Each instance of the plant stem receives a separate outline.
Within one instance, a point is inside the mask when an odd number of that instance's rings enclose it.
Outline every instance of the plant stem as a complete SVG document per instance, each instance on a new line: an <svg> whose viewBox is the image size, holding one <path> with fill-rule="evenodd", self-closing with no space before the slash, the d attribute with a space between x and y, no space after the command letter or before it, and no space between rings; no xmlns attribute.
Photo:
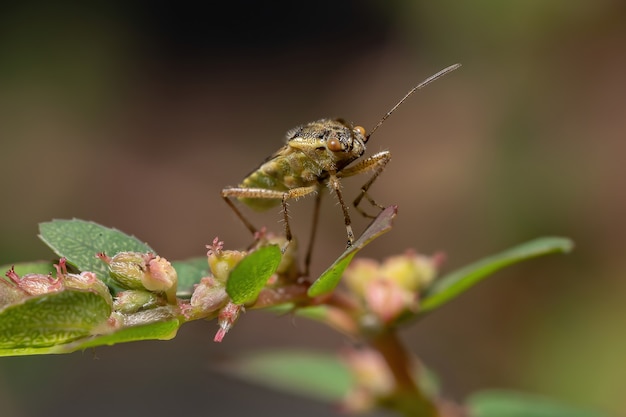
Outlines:
<svg viewBox="0 0 626 417"><path fill-rule="evenodd" d="M414 379L413 372L415 365L411 357L399 339L395 329L387 329L373 337L370 341L371 346L383 356L388 366L394 377L396 384L395 391L384 404L387 407L408 417L438 417L439 413L433 401L424 394Z"/></svg>

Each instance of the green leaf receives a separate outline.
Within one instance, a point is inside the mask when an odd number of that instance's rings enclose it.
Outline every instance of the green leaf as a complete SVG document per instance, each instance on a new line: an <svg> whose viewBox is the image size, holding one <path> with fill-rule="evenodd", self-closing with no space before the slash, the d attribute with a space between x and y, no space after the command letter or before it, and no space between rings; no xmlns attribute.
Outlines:
<svg viewBox="0 0 626 417"><path fill-rule="evenodd" d="M174 319L163 322L160 322L137 326L130 327L122 329L110 334L93 337L85 341L80 341L65 347L59 346L57 350L69 352L106 345L112 345L121 343L145 340L169 340L175 337L177 331L181 324L178 319Z"/></svg>
<svg viewBox="0 0 626 417"><path fill-rule="evenodd" d="M111 313L111 307L104 298L94 292L75 290L64 290L62 291L29 298L20 303L8 305L0 311L0 348L5 354L22 349L29 349L45 347L66 343L91 334L92 330L106 321Z"/></svg>
<svg viewBox="0 0 626 417"><path fill-rule="evenodd" d="M472 416L479 417L607 417L606 415L598 412L578 409L541 396L501 390L490 390L481 392L474 394L467 400Z"/></svg>
<svg viewBox="0 0 626 417"><path fill-rule="evenodd" d="M327 402L337 402L343 399L354 386L354 377L346 362L338 356L320 352L297 350L273 351L257 352L240 355L232 362L222 362L218 368L222 372L235 376L245 381L273 389ZM436 375L429 370L422 366L417 366L412 371L422 390L429 395L437 396L439 384Z"/></svg>
<svg viewBox="0 0 626 417"><path fill-rule="evenodd" d="M145 243L132 236L127 235L120 231L102 226L93 222L74 219L72 220L54 220L50 222L40 223L39 228L40 233L39 237L59 256L67 258L68 262L76 267L81 271L90 271L96 273L97 277L111 287L116 287L109 276L106 264L95 256L99 252L105 252L109 257L123 251L146 252L155 252Z"/></svg>
<svg viewBox="0 0 626 417"><path fill-rule="evenodd" d="M0 357L17 356L41 355L46 354L53 354L57 352L55 352L56 346L49 346L51 347L28 348L8 348L6 349L0 348Z"/></svg>
<svg viewBox="0 0 626 417"><path fill-rule="evenodd" d="M53 263L48 261L34 261L32 262L25 262L13 264L8 264L0 266L0 272L3 273L7 271L12 267L14 267L16 273L21 276L32 273L33 274L39 274L46 275L50 273L57 273Z"/></svg>
<svg viewBox="0 0 626 417"><path fill-rule="evenodd" d="M110 334L98 336L80 338L72 342L46 347L18 348L0 349L0 357L5 356L15 356L49 354L64 354L95 347L130 342L146 340L169 340L175 337L181 323L176 319L164 322L150 323L150 324L125 328Z"/></svg>
<svg viewBox="0 0 626 417"><path fill-rule="evenodd" d="M328 354L311 352L286 350L282 351L258 352L238 357L236 362L221 365L219 369L228 374L234 375L246 381L255 383L259 385L307 397L330 402L335 402L345 396L351 386L351 375L345 364L336 357Z"/></svg>
<svg viewBox="0 0 626 417"><path fill-rule="evenodd" d="M199 283L201 278L210 275L207 258L206 256L180 261L176 261L170 262L176 271L178 277L177 296L181 298L190 298L193 292L194 285Z"/></svg>
<svg viewBox="0 0 626 417"><path fill-rule="evenodd" d="M356 253L376 238L390 230L392 226L392 222L397 213L397 206L389 206L381 212L378 216L368 227L358 240L339 257L311 286L308 291L309 297L316 297L333 291L340 281L343 273Z"/></svg>
<svg viewBox="0 0 626 417"><path fill-rule="evenodd" d="M292 314L312 320L323 322L327 322L329 306L324 305L304 306L299 306L294 303L285 303L266 308L265 310L279 315Z"/></svg>
<svg viewBox="0 0 626 417"><path fill-rule="evenodd" d="M232 270L226 283L226 291L235 304L245 304L255 301L261 291L271 276L277 269L281 259L281 252L278 245L270 245L261 248L249 254L240 261Z"/></svg>
<svg viewBox="0 0 626 417"><path fill-rule="evenodd" d="M448 274L435 282L428 290L421 300L420 314L426 313L437 308L453 299L493 273L507 266L532 258L553 253L567 253L574 247L570 239L555 237L545 237L533 240L481 260Z"/></svg>

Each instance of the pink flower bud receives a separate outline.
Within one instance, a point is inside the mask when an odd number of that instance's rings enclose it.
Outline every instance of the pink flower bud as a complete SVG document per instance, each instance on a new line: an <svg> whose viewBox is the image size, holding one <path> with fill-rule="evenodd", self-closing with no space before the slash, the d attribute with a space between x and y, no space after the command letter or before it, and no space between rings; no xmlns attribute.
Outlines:
<svg viewBox="0 0 626 417"><path fill-rule="evenodd" d="M219 241L218 238L215 238L212 245L207 245L208 250L207 254L209 267L213 276L221 283L225 283L228 279L229 275L232 270L246 254L246 252L240 251L223 250L223 242Z"/></svg>
<svg viewBox="0 0 626 417"><path fill-rule="evenodd" d="M5 274L14 284L28 295L33 296L41 295L49 293L56 292L63 290L63 281L59 278L53 278L51 274L47 275L39 274L27 274L21 277L18 276L13 267Z"/></svg>
<svg viewBox="0 0 626 417"><path fill-rule="evenodd" d="M176 304L177 276L176 270L172 267L171 263L164 258L157 256L156 258L152 259L148 262L148 273L143 276L142 283L147 290L157 292L164 292L170 304Z"/></svg>
<svg viewBox="0 0 626 417"><path fill-rule="evenodd" d="M343 277L346 284L353 293L358 296L363 297L365 292L365 288L368 283L379 276L379 268L380 264L376 260L365 258L359 258L352 261L352 262L345 271Z"/></svg>
<svg viewBox="0 0 626 417"><path fill-rule="evenodd" d="M206 317L224 306L228 299L228 297L224 285L216 280L212 277L204 277L195 287L190 302L190 306L185 314L189 319Z"/></svg>
<svg viewBox="0 0 626 417"><path fill-rule="evenodd" d="M113 304L111 293L105 283L98 279L95 273L87 271L77 274L69 273L67 270L65 258L61 258L55 267L57 271L57 277L61 278L62 281L65 288L91 291L98 294L106 300L111 307Z"/></svg>
<svg viewBox="0 0 626 417"><path fill-rule="evenodd" d="M377 352L371 349L366 348L362 349L349 349L342 355L354 379L354 387L342 401L343 409L350 412L364 412L372 409L380 399L385 397L392 393L395 387L394 379L383 357Z"/></svg>
<svg viewBox="0 0 626 417"><path fill-rule="evenodd" d="M145 290L160 293L165 293L169 304L176 304L177 274L175 270L166 259L150 253L126 252L121 252L109 259L104 253L97 256L107 263L109 267L110 277L125 289L138 290Z"/></svg>
<svg viewBox="0 0 626 417"><path fill-rule="evenodd" d="M142 281L144 276L147 272L148 267L147 265L150 260L154 259L154 255L135 252L120 252L109 258L103 253L96 255L101 259L108 264L110 277L123 288L128 289L145 289Z"/></svg>
<svg viewBox="0 0 626 417"><path fill-rule="evenodd" d="M427 288L435 278L439 261L439 256L430 257L418 254L412 251L408 251L404 254L390 257L385 260L380 268L380 274L385 277L396 282L403 288L410 291L418 291Z"/></svg>
<svg viewBox="0 0 626 417"><path fill-rule="evenodd" d="M368 310L376 316L380 322L387 324L398 318L401 314L408 309L416 310L417 306L417 294L403 288L395 282L384 279L376 279L370 281L366 286L364 297Z"/></svg>
<svg viewBox="0 0 626 417"><path fill-rule="evenodd" d="M226 334L232 327L239 316L240 312L243 311L243 306L228 302L228 304L220 310L218 317L218 323L220 327L214 338L214 342L221 342Z"/></svg>

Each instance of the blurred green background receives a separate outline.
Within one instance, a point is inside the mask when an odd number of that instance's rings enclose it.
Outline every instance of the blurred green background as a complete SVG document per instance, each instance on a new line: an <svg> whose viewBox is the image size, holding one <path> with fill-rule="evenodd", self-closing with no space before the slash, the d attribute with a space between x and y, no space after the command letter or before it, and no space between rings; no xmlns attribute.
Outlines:
<svg viewBox="0 0 626 417"><path fill-rule="evenodd" d="M85 218L135 234L171 260L204 254L206 245L217 235L231 248L244 247L251 238L219 197L220 188L235 184L282 144L286 130L319 117L341 116L369 128L412 86L447 65L461 61L463 68L424 89L403 105L370 140L369 153L389 148L394 157L371 191L378 201L400 205L395 229L368 247L365 255L380 258L413 247L424 253L447 252L446 271L542 234L570 236L578 245L572 255L540 259L504 272L402 334L413 351L440 375L446 395L459 401L474 390L496 387L524 390L617 414L626 412L625 235L621 220L626 207L626 3L620 0L408 1L321 0L312 2L272 2L233 1L217 4L90 2L77 5L30 2L0 6L0 140L2 204L0 208L0 264L52 257L36 237L38 222L59 218ZM248 312L221 345L211 343L215 322L185 325L174 341L136 343L63 356L0 358L0 401L3 416L118 415L244 415L266 410L276 415L329 415L329 407L243 384L212 372L212 366L243 350L290 346L333 351L348 343L342 336L304 320ZM345 234L339 209L329 197L324 204L313 269L320 273L343 249ZM306 240L312 198L291 205L296 234ZM252 216L256 223L281 231L278 210ZM362 182L357 178L346 180L346 193L353 196ZM358 231L368 223L355 218Z"/></svg>

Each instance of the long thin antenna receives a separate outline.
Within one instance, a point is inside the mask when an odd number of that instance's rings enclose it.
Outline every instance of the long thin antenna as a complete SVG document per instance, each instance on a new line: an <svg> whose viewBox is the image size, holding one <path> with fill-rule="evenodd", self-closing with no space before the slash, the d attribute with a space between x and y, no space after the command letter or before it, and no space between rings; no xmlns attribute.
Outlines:
<svg viewBox="0 0 626 417"><path fill-rule="evenodd" d="M462 64L457 63L446 68L429 77L413 88L390 110L386 113L372 130L367 134L366 138L368 141L370 137L385 121L401 104L415 92L441 77L459 68Z"/></svg>

